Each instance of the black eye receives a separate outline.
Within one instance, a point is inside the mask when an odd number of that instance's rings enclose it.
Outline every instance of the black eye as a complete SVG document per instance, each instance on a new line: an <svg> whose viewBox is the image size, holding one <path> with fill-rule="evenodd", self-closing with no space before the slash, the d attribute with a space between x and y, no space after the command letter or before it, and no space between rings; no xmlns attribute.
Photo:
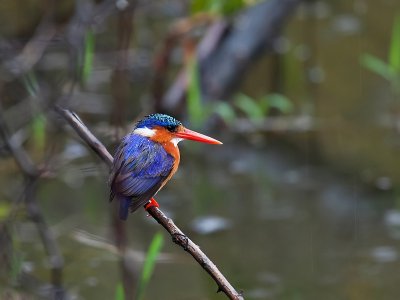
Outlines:
<svg viewBox="0 0 400 300"><path fill-rule="evenodd" d="M176 126L172 125L168 125L167 127L166 125L166 129L171 132L175 132L176 130Z"/></svg>

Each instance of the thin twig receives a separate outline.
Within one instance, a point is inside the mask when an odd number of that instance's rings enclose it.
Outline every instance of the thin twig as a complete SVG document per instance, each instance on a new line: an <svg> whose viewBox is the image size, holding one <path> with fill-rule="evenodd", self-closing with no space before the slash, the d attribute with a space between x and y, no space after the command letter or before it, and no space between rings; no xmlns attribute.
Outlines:
<svg viewBox="0 0 400 300"><path fill-rule="evenodd" d="M169 232L174 242L193 256L193 257L201 266L211 276L218 286L218 292L220 291L224 292L229 299L240 300L244 299L240 292L238 293L210 259L202 252L198 246L194 243L174 224L173 220L167 217L159 208L152 207L147 210L151 216ZM92 134L75 113L57 106L56 110L76 131L79 135L100 157L109 167L112 165L113 158L102 143Z"/></svg>
<svg viewBox="0 0 400 300"><path fill-rule="evenodd" d="M27 185L25 196L25 201L29 217L35 223L46 252L48 256L51 269L51 279L54 289L54 295L58 295L58 300L63 298L64 291L62 288L62 272L64 264L64 260L61 254L59 249L55 238L53 233L49 227L45 219L37 202L36 196L37 192L37 180L29 177Z"/></svg>
<svg viewBox="0 0 400 300"><path fill-rule="evenodd" d="M39 176L39 171L33 163L32 161L25 151L20 147L10 138L5 120L4 119L2 108L0 106L0 137L3 139L4 143L14 158L14 159L18 166L24 174L28 176L33 178Z"/></svg>
<svg viewBox="0 0 400 300"><path fill-rule="evenodd" d="M113 162L113 158L112 156L105 147L88 129L79 118L76 114L68 110L64 109L59 106L55 107L56 112L62 116L71 126L78 134L90 147L107 165L110 168Z"/></svg>
<svg viewBox="0 0 400 300"><path fill-rule="evenodd" d="M186 251L192 255L192 256L201 266L214 280L217 284L218 288L217 292L223 291L228 297L228 298L238 300L243 298L243 296L235 290L233 286L230 283L219 270L216 266L196 244L191 240L174 224L173 220L167 217L160 209L155 207L152 207L147 210L151 216L169 232L172 237L174 243L180 246Z"/></svg>

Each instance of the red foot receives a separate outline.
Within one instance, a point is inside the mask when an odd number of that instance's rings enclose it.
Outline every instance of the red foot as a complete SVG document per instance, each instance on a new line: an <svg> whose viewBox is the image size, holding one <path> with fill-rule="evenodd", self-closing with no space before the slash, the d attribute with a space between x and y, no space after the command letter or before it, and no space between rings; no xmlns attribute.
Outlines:
<svg viewBox="0 0 400 300"><path fill-rule="evenodd" d="M144 206L145 210L147 210L152 207L156 207L158 208L160 207L156 200L153 198L151 198L148 203Z"/></svg>

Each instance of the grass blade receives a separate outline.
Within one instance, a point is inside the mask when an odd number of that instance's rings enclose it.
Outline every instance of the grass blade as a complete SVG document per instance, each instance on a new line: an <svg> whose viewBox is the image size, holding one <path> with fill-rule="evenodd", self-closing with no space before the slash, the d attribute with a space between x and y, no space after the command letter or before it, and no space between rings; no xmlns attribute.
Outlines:
<svg viewBox="0 0 400 300"><path fill-rule="evenodd" d="M88 30L85 37L85 44L83 60L82 69L82 82L85 83L89 77L92 71L93 67L93 62L95 43L95 37L92 31L93 30Z"/></svg>
<svg viewBox="0 0 400 300"><path fill-rule="evenodd" d="M389 53L389 59L388 59L391 70L395 73L400 74L400 15L399 15L395 18L392 31L391 43Z"/></svg>
<svg viewBox="0 0 400 300"><path fill-rule="evenodd" d="M261 108L255 100L248 96L244 94L238 94L236 97L234 102L236 106L240 109L245 113L247 117L254 121L259 121L263 119L263 112Z"/></svg>
<svg viewBox="0 0 400 300"><path fill-rule="evenodd" d="M125 300L125 296L123 286L121 282L120 281L117 285L115 295L115 300Z"/></svg>
<svg viewBox="0 0 400 300"><path fill-rule="evenodd" d="M189 118L193 125L193 127L197 127L202 123L204 113L203 112L201 97L201 92L199 74L197 59L194 58L189 61L189 76L188 97L187 102Z"/></svg>
<svg viewBox="0 0 400 300"><path fill-rule="evenodd" d="M163 235L159 232L154 236L147 252L146 258L143 267L142 273L139 281L136 300L140 300L144 297L144 292L149 282L151 276L153 272L156 260L160 252L163 245L164 240L163 239Z"/></svg>
<svg viewBox="0 0 400 300"><path fill-rule="evenodd" d="M237 12L241 9L246 6L246 2L243 0L192 0L191 3L191 14L200 13L207 13L221 15L230 15Z"/></svg>
<svg viewBox="0 0 400 300"><path fill-rule="evenodd" d="M29 95L33 97L36 96L39 89L39 85L35 74L33 71L30 71L22 77L23 81L23 83Z"/></svg>
<svg viewBox="0 0 400 300"><path fill-rule="evenodd" d="M38 114L32 121L32 134L33 142L37 151L43 151L45 147L46 133L46 120L43 114Z"/></svg>
<svg viewBox="0 0 400 300"><path fill-rule="evenodd" d="M276 94L270 94L266 96L263 100L267 103L268 107L269 108L275 108L277 109L284 114L287 114L293 111L293 105L291 101L285 96L284 95L275 93ZM267 112L266 110L265 115Z"/></svg>
<svg viewBox="0 0 400 300"><path fill-rule="evenodd" d="M225 122L229 124L230 123L236 118L236 114L234 109L230 104L223 102L217 102L213 108L214 108L213 111L222 118Z"/></svg>
<svg viewBox="0 0 400 300"><path fill-rule="evenodd" d="M366 68L390 81L393 79L393 73L390 68L389 65L379 58L375 56L368 54L363 54L360 59L360 63Z"/></svg>

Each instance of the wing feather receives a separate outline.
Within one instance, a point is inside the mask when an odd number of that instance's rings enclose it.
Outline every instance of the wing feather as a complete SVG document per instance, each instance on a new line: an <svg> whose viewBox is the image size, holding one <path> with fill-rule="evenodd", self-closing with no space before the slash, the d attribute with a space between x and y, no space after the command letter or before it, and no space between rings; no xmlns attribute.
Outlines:
<svg viewBox="0 0 400 300"><path fill-rule="evenodd" d="M138 207L142 206L156 194L164 181L169 175L173 169L174 161L173 157L167 153L161 144L155 143L139 135L131 134L124 138L119 148L117 149L112 169L110 174L109 183L111 187L110 200L115 196L132 197L131 212L135 211Z"/></svg>

